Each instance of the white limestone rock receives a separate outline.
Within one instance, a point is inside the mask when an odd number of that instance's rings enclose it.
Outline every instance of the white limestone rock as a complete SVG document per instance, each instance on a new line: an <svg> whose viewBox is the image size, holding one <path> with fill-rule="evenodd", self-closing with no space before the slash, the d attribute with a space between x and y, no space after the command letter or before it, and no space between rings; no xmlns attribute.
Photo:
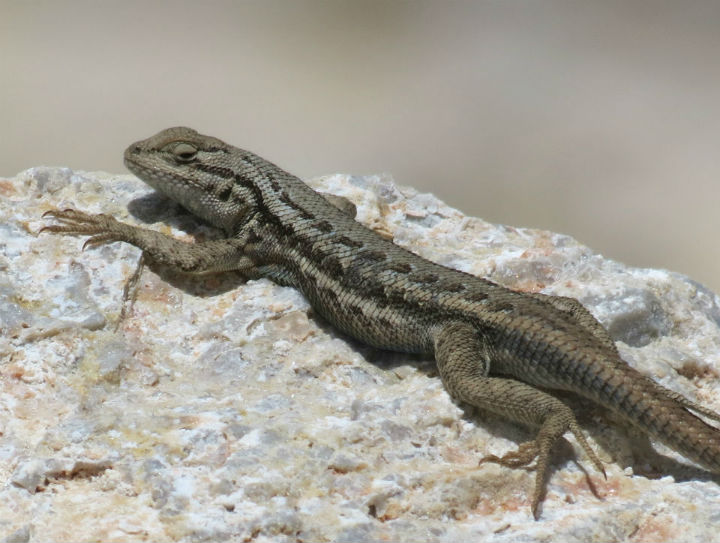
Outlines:
<svg viewBox="0 0 720 543"><path fill-rule="evenodd" d="M129 223L151 226L186 240L211 238L218 235L132 177L36 167L0 183L0 541L172 540L337 541L519 541L656 540L713 541L720 503L719 481L662 447L656 455L642 435L588 402L567 397L609 472L605 482L576 447L576 456L588 475L575 463L569 447L558 447L540 522L532 520L528 504L534 473L477 463L486 453L503 454L534 433L490 415L465 412L450 401L429 359L379 352L347 339L317 318L299 292L263 280L246 282L237 273L190 278L155 269L143 272L133 313L119 323L123 284L135 269L140 251L121 242L81 252L84 239L38 233L47 209L69 207L110 214ZM465 216L430 195L395 186L389 177L333 175L309 182L316 189L349 197L358 207L358 219L424 257L521 290L571 296L580 300L609 329L626 361L676 391L720 412L720 301L715 294L677 273L629 268L599 256L566 235L490 224Z"/></svg>

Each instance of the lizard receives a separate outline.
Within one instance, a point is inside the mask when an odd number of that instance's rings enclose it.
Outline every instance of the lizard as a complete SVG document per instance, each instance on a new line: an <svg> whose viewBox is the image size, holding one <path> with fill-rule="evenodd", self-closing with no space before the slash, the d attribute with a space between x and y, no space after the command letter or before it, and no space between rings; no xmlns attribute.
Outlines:
<svg viewBox="0 0 720 543"><path fill-rule="evenodd" d="M453 399L494 413L515 422L539 429L535 437L500 457L490 454L479 460L514 468L535 468L535 479L530 501L531 512L537 520L554 443L570 432L598 470L605 476L604 466L587 441L571 408L551 391L571 391L617 413L627 422L714 473L720 473L720 430L701 419L698 414L718 422L720 415L666 388L629 366L621 357L610 335L582 304L573 298L515 291L485 279L433 263L397 245L356 221L341 197L323 196L293 175L261 157L185 127L173 127L130 145L124 153L125 166L143 181L226 234L222 239L189 243L157 231L123 223L110 216L69 209L53 209L43 214L56 220L40 230L58 234L90 236L83 247L120 241L136 245L151 262L192 275L237 270L248 278L265 278L300 290L317 313L342 332L374 347L434 357L442 383Z"/></svg>

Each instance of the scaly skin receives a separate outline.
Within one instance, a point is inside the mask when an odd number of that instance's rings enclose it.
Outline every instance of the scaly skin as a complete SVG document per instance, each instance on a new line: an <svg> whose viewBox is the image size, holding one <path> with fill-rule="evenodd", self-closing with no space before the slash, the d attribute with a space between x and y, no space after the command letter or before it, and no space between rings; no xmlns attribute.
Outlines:
<svg viewBox="0 0 720 543"><path fill-rule="evenodd" d="M543 389L568 390L588 398L616 412L643 431L714 472L720 473L720 431L704 422L691 411L719 421L720 416L660 386L624 363L605 329L574 299L516 292L475 276L434 264L394 244L356 222L337 197L319 195L294 176L258 156L187 128L170 128L127 148L124 162L139 178L226 233L226 238L192 245L157 232L121 223L111 217L70 210L47 212L60 223L45 227L45 231L75 235L89 235L88 245L122 241L136 245L153 261L190 274L239 269L250 278L263 277L301 290L318 313L341 331L378 348L434 355L445 387L454 398L516 421L540 428L536 438L501 458L491 455L482 459L512 467L524 467L536 459L536 480L530 507L537 518L552 445L567 432L572 432L597 468L604 473L601 463L587 443L570 408Z"/></svg>

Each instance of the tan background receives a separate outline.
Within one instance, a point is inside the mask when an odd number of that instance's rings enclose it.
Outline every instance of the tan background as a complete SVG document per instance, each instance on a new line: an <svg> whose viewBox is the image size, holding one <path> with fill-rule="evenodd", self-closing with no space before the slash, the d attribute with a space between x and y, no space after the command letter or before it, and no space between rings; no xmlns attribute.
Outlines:
<svg viewBox="0 0 720 543"><path fill-rule="evenodd" d="M0 1L0 175L12 175L32 165L54 165L122 172L121 152L130 142L172 125L188 125L254 151L303 177L334 172L391 172L398 182L433 192L463 211L495 222L567 232L608 256L633 264L674 268L720 291L720 153L720 2L664 1L390 2L334 1L18 2Z"/></svg>

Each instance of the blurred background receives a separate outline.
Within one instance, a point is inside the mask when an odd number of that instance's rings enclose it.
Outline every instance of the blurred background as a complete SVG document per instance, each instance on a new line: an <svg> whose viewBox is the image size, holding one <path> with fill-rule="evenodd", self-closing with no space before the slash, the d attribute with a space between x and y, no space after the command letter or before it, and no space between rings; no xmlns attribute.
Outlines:
<svg viewBox="0 0 720 543"><path fill-rule="evenodd" d="M0 175L9 176L38 164L123 173L122 152L128 144L169 126L187 125L258 153L302 177L341 172L360 174L390 172L397 182L433 193L466 213L504 224L542 228L569 234L603 254L630 264L679 270L720 292L720 211L720 1L694 1L422 1L267 0L263 1L0 1Z"/></svg>

